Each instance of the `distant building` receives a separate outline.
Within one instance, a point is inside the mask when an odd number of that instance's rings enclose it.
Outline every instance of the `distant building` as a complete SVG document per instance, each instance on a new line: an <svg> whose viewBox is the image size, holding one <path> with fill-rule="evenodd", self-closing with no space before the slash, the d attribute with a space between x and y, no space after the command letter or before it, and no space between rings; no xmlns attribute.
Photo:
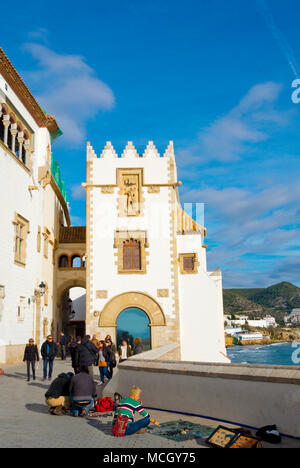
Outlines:
<svg viewBox="0 0 300 468"><path fill-rule="evenodd" d="M242 332L242 328L238 327L234 327L230 328L225 328L225 334L233 336L241 332Z"/></svg>
<svg viewBox="0 0 300 468"><path fill-rule="evenodd" d="M297 309L293 309L289 316L288 315L289 322L290 322L295 325L300 325L300 308L295 308Z"/></svg>
<svg viewBox="0 0 300 468"><path fill-rule="evenodd" d="M250 341L259 341L270 337L265 336L258 332L249 333L245 332L244 333L240 333L236 335L235 336L237 340L241 342Z"/></svg>
<svg viewBox="0 0 300 468"><path fill-rule="evenodd" d="M230 327L248 325L251 327L264 328L268 328L272 327L274 328L278 326L274 317L267 315L265 318L261 319L252 320L248 320L248 316L238 316L238 319L233 320L224 320L224 322L226 321L227 325Z"/></svg>

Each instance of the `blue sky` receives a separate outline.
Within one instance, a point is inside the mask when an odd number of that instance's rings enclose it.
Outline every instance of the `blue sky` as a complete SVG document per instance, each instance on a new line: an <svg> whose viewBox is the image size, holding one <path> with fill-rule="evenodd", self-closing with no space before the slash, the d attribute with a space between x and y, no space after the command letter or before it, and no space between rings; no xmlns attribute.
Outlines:
<svg viewBox="0 0 300 468"><path fill-rule="evenodd" d="M54 157L59 161L67 184L73 224L85 224L85 200L80 185L85 179L85 142L89 139L99 155L107 140L112 141L117 152L121 153L128 140L133 141L138 151L142 153L148 141L153 139L160 153L164 151L170 139L174 141L180 180L184 183L180 191L182 203L205 203L209 268L222 267L225 287L263 287L281 281L290 281L300 286L299 266L300 234L299 134L300 106L291 102L292 81L300 76L299 3L295 0L184 0L131 0L90 1L85 3L31 1L25 4L15 0L13 6L6 1L2 6L1 45L46 111L56 115L64 134L53 146Z"/></svg>

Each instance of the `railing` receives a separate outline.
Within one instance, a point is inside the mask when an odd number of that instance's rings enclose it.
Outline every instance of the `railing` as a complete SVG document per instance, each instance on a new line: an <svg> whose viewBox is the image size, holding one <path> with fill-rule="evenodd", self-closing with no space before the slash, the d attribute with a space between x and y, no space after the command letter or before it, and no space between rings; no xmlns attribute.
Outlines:
<svg viewBox="0 0 300 468"><path fill-rule="evenodd" d="M67 195L65 183L61 178L61 172L58 161L55 161L52 154L51 155L51 172L54 179L59 189L60 190L65 201L67 204Z"/></svg>

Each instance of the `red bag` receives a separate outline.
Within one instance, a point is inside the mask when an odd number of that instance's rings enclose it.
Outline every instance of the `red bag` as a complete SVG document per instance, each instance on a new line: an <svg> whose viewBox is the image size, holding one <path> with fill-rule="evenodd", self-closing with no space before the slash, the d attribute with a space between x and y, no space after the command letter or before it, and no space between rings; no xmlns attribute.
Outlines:
<svg viewBox="0 0 300 468"><path fill-rule="evenodd" d="M113 426L112 430L112 434L116 437L124 437L125 435L126 430L129 418L128 417L124 415L118 414L117 418Z"/></svg>
<svg viewBox="0 0 300 468"><path fill-rule="evenodd" d="M103 413L105 412L109 412L113 411L114 407L114 404L111 398L107 397L106 398L98 399L96 405L96 411L99 412Z"/></svg>

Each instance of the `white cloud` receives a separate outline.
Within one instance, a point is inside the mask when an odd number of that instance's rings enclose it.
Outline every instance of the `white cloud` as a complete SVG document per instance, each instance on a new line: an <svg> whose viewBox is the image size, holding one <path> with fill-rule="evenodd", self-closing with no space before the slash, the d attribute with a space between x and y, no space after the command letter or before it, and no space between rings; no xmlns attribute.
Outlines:
<svg viewBox="0 0 300 468"><path fill-rule="evenodd" d="M186 148L180 148L177 154L181 165L197 165L204 162L216 160L222 162L237 161L248 151L254 149L254 144L257 144L269 138L268 130L272 128L276 124L280 126L286 124L290 113L284 112L280 112L274 107L281 91L281 85L273 82L267 82L253 86L234 108L225 115L218 118L210 125L201 131L191 145Z"/></svg>
<svg viewBox="0 0 300 468"><path fill-rule="evenodd" d="M86 193L84 188L79 184L77 185L73 185L71 188L71 196L73 200L85 200L86 196Z"/></svg>
<svg viewBox="0 0 300 468"><path fill-rule="evenodd" d="M104 111L108 111L112 109L115 101L114 94L107 84L98 79L94 70L84 61L83 57L78 55L58 54L50 49L40 44L32 43L27 43L24 47L32 56L38 62L39 68L33 72L29 73L28 77L38 90L38 99L45 111L56 116L59 124L64 134L64 140L70 147L70 143L76 145L82 143L85 137L85 130L86 122L97 114L100 110Z"/></svg>

